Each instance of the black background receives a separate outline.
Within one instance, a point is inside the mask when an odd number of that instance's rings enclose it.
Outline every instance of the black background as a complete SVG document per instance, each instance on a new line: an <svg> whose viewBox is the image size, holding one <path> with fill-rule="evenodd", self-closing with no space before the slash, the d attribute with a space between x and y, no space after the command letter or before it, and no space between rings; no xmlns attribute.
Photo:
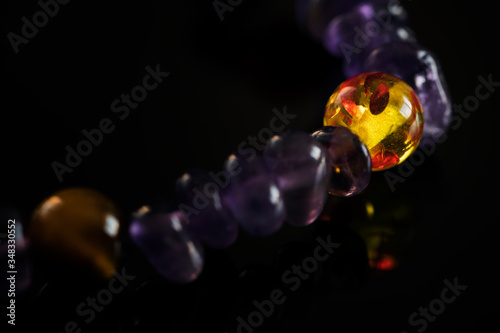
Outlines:
<svg viewBox="0 0 500 333"><path fill-rule="evenodd" d="M15 54L6 36L10 31L20 34L23 16L30 18L39 8L35 1L2 1L1 9L2 38L1 139L2 163L0 203L16 207L26 225L35 206L57 190L80 185L96 189L113 199L126 215L159 196L174 201L174 181L186 170L195 166L218 172L225 158L244 140L269 125L273 107L298 115L287 128L312 131L321 126L324 105L332 91L343 79L340 59L335 59L297 26L293 1L244 1L220 20L210 0L204 1L144 1L93 3L74 1L61 6L59 13ZM495 247L496 235L492 228L498 221L497 168L498 90L463 121L410 176L391 193L381 174L376 174L367 195L387 213L401 202L413 212L406 217L416 231L399 268L381 275L367 269L365 245L352 225L356 214L355 204L362 199L342 200L328 215L332 221L320 221L306 228L285 227L276 234L263 240L241 233L237 243L225 250L206 249L206 267L197 282L178 288L159 278L124 233L123 266L138 278L87 326L73 309L88 296L95 295L103 286L62 266L53 268L43 261L35 262L34 286L18 299L18 327L40 332L61 332L68 321L76 320L84 331L128 332L161 330L174 332L235 331L238 316L246 317L254 308L251 301L267 299L274 288L287 289L280 282L280 275L292 266L283 257L299 258L312 254L316 237L330 234L345 246L263 323L261 329L273 332L358 332L370 330L384 332L416 331L408 323L408 316L440 295L445 278L469 286L425 331L430 332L482 332L493 322L493 304L498 300ZM479 75L500 82L500 75L494 70L498 29L490 2L422 1L402 1L419 42L434 52L440 60L454 103L459 104L476 90ZM64 162L66 144L74 148L83 137L80 131L97 127L102 118L110 118L117 127L60 183L51 166L52 161ZM123 121L110 109L111 102L142 82L147 66L156 67L171 74ZM129 221L125 218L122 230L126 230Z"/></svg>

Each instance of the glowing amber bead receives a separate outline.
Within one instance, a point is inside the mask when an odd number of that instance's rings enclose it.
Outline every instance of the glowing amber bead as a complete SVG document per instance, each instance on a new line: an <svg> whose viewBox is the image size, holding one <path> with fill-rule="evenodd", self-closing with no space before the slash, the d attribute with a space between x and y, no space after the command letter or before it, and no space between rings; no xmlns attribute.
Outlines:
<svg viewBox="0 0 500 333"><path fill-rule="evenodd" d="M118 209L107 197L93 190L81 188L72 188L57 192L42 202L33 213L29 229L30 247L37 253L57 261L65 266L75 266L100 278L109 278L113 276L117 262L119 243L118 239L119 225Z"/></svg>
<svg viewBox="0 0 500 333"><path fill-rule="evenodd" d="M402 162L417 148L423 133L423 116L421 104L417 96L410 86L400 79L388 74L377 72L371 72L358 75L347 80L338 86L329 99L325 109L324 126L343 126L348 128L359 137L369 150L372 160L372 170L376 171L390 168Z"/></svg>

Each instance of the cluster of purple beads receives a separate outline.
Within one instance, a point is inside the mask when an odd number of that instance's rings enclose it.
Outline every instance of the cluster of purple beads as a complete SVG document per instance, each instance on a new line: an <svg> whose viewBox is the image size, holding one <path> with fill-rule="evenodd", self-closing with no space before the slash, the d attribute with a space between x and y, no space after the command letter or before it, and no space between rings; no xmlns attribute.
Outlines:
<svg viewBox="0 0 500 333"><path fill-rule="evenodd" d="M135 216L130 227L131 238L145 254L161 275L174 282L185 283L196 279L203 267L203 253L202 244L215 248L223 248L232 244L237 238L239 226L249 234L260 237L268 236L279 230L285 221L293 226L305 226L314 222L322 212L328 193L344 196L354 195L362 191L369 183L371 172L371 159L367 147L348 128L327 126L311 134L300 131L287 131L275 136L268 142L262 155L244 155L237 153L231 154L224 163L225 180L215 182L208 172L197 169L187 172L176 181L176 193L179 204L177 211L167 213L143 207Z"/></svg>
<svg viewBox="0 0 500 333"><path fill-rule="evenodd" d="M162 276L174 282L185 283L195 280L202 271L204 261L202 244L215 248L226 248L236 240L240 227L251 235L263 237L278 231L285 221L293 226L305 226L314 222L322 211L328 192L340 196L351 196L364 190L370 181L371 171L371 159L368 150L355 134L346 128L326 126L311 134L299 131L287 131L271 139L262 155L249 157L236 153L229 156L224 165L227 180L223 185L214 182L207 171L192 170L178 178L176 186L179 209L173 212L166 212L144 207L135 214L129 230L132 239ZM345 58L344 73L349 77L365 72L377 71L392 74L407 82L416 91L424 110L424 137L436 138L445 132L450 122L451 103L438 61L434 55L416 42L414 35L406 25L406 13L397 1L374 0L370 3L357 0L298 0L297 5L299 21L316 38L322 41L326 49L333 55ZM19 282L18 290L24 290L29 284L30 266L23 256L26 246L20 229L16 231L17 257L25 278ZM1 244L0 253L8 254L7 244Z"/></svg>
<svg viewBox="0 0 500 333"><path fill-rule="evenodd" d="M436 140L447 131L451 118L451 99L436 56L417 42L413 32L407 26L407 13L397 0L373 0L368 2L360 0L299 0L296 7L298 19L302 27L315 38L323 43L326 50L331 54L344 60L344 73L347 78L363 73L375 71L388 73L400 78L411 86L419 98L423 108L424 116L424 130L423 137Z"/></svg>
<svg viewBox="0 0 500 333"><path fill-rule="evenodd" d="M159 273L170 280L180 283L190 282L197 278L203 267L203 255L202 244L216 248L225 248L235 242L240 227L251 235L263 237L274 233L286 222L295 226L305 226L315 222L322 210L328 193L341 196L351 196L365 189L371 177L371 161L368 149L348 128L327 126L311 134L298 131L287 131L272 138L261 156L248 157L237 153L230 155L224 165L226 180L222 185L214 182L206 171L193 169L179 178L175 187L180 209L174 212L162 213L146 210L136 214L130 228L131 237L144 252ZM407 26L407 15L397 0L375 0L369 3L358 0L343 1L323 0L299 0L296 7L300 24L319 40L332 55L344 58L344 74L349 77L365 72L380 71L399 77L413 88L421 101L424 111L424 137L435 139L445 132L450 122L451 110L450 98L436 57L416 42L414 35Z"/></svg>

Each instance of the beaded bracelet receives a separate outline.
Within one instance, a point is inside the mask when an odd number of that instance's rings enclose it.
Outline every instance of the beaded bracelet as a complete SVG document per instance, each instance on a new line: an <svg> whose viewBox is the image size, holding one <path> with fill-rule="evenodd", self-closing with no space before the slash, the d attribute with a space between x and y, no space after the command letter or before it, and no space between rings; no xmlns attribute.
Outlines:
<svg viewBox="0 0 500 333"><path fill-rule="evenodd" d="M305 226L315 222L323 209L328 193L338 196L352 196L364 190L370 181L371 172L385 170L401 163L417 148L422 137L434 137L445 132L451 115L450 98L436 57L415 42L413 35L406 26L406 14L397 1L366 3L354 2L297 1L299 20L307 25L314 35L321 37L327 50L335 56L345 56L345 75L351 77L336 88L326 104L323 127L312 133L290 130L271 137L261 157L238 148L224 163L224 180L215 181L207 171L192 169L177 180L176 189L179 206L175 212L166 211L160 207L144 205L133 215L129 230L130 237L162 276L175 283L189 283L198 277L203 267L203 245L223 249L236 241L239 226L251 235L263 237L277 232L285 221L294 226ZM59 191L41 203L33 213L28 233L30 250L54 257L70 264L74 262L96 276L108 279L115 274L119 246L120 212L110 199L91 189L72 188ZM17 250L22 251L25 246L20 225L16 224ZM29 274L25 273L25 282L23 286L29 285Z"/></svg>

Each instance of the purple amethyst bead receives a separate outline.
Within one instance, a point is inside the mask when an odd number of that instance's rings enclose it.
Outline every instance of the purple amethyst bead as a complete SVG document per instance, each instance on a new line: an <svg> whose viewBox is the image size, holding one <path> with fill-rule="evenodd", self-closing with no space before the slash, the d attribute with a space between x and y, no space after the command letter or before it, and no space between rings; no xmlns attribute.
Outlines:
<svg viewBox="0 0 500 333"><path fill-rule="evenodd" d="M148 259L160 274L169 280L176 283L187 283L196 279L201 272L203 267L203 253L201 245L186 229L186 222L179 210L168 214L158 214L149 212L149 208L145 206L135 215L130 227L130 235L135 244L142 250Z"/></svg>
<svg viewBox="0 0 500 333"><path fill-rule="evenodd" d="M405 26L406 18L406 13L400 5L390 1L389 4L383 4L361 3L348 12L336 17L330 22L324 35L323 43L326 49L332 54L344 58L344 72L347 77L351 77L363 72L362 67L364 61L373 49L390 42L409 41L414 41L415 39L410 29Z"/></svg>
<svg viewBox="0 0 500 333"><path fill-rule="evenodd" d="M352 133L348 128L339 126L324 126L311 135L316 139L324 146L327 151L328 157L328 162L331 167L331 174L329 192L334 195L348 197L359 193L365 189L370 182L371 174L371 159L369 151L356 134Z"/></svg>
<svg viewBox="0 0 500 333"><path fill-rule="evenodd" d="M283 196L287 222L296 226L304 226L314 222L321 212L327 196L328 182L330 175L330 169L327 164L326 152L320 143L305 132L299 131L287 131L273 137L265 148L263 155L266 163L276 177L278 186Z"/></svg>
<svg viewBox="0 0 500 333"><path fill-rule="evenodd" d="M223 181L216 174L207 172L199 169L193 169L181 176L176 183L176 193L179 203L179 210L183 213L185 218L188 222L188 228L194 234L206 245L216 248L223 248L228 246L236 240L238 233L238 225L236 221L229 210L223 205L221 195L221 188L227 187L229 180L227 176Z"/></svg>
<svg viewBox="0 0 500 333"><path fill-rule="evenodd" d="M224 191L223 200L226 205L230 208L233 214L244 230L255 236L267 236L279 230L283 223L285 218L285 209L282 195L273 176L267 168L261 157L257 156L251 159L246 159L242 156L233 154L229 157L225 163L226 172L233 175L228 188Z"/></svg>
<svg viewBox="0 0 500 333"><path fill-rule="evenodd" d="M400 78L410 85L415 91L422 105L424 117L424 127L423 138L435 139L445 133L449 125L451 118L451 98L438 60L431 52L419 45L411 43L390 43L382 46L373 51L364 63L364 72L379 71L394 75Z"/></svg>

